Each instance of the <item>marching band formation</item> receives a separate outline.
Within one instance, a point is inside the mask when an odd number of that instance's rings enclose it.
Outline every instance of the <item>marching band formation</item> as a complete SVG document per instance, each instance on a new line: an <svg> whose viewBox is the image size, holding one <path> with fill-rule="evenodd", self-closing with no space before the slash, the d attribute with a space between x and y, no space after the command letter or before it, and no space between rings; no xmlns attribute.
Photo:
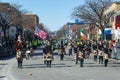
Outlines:
<svg viewBox="0 0 120 80"><path fill-rule="evenodd" d="M113 46L111 46L112 43L105 41L98 41L100 42L95 41L91 42L92 41L84 41L74 42L71 40L69 40L66 46L66 44L60 44L60 47L56 50L58 50L58 54L60 57L60 61L63 61L64 60L64 56L68 54L68 56L70 56L74 55L74 59L75 63L76 64L80 63L80 67L83 67L84 65L84 61L85 59L89 59L91 54L93 57L94 62L98 62L100 64L104 64L105 67L109 66L108 65L108 61L110 57L111 59L111 54ZM32 58L34 51L34 47L30 45L27 44L30 42L25 42L24 45L19 37L18 40L16 51L17 49L16 57L18 64L18 68L22 68L23 58L25 57L27 59ZM41 46L44 46L43 49L43 59L44 63L47 67L51 68L52 61L54 60L54 53L53 53L55 49L55 48L51 42L49 41L48 41ZM66 49L68 49L68 52L66 52Z"/></svg>
<svg viewBox="0 0 120 80"><path fill-rule="evenodd" d="M91 46L91 44L88 40L88 42L81 41L83 42L79 43L78 44L71 41L69 41L67 45L68 46L66 46L62 44L61 44L59 49L58 50L58 55L60 56L60 60L62 61L64 60L64 56L67 54L66 49L66 48L70 49L68 51L68 55L70 56L74 54L75 65L76 63L77 65L79 61L80 65L80 67L83 67L84 61L84 59L89 59L89 56L92 55L93 55L94 61L97 62L98 60L99 64L104 64L105 67L107 67L109 58L110 58L111 53L111 49L113 49L109 46L108 45L106 42L100 42L98 43L94 42ZM53 57L54 55L52 52L55 50L51 43L48 41L47 44L46 43L43 49L43 55L44 63L47 64L47 67L51 67L52 60L55 58ZM93 50L90 48L93 47Z"/></svg>

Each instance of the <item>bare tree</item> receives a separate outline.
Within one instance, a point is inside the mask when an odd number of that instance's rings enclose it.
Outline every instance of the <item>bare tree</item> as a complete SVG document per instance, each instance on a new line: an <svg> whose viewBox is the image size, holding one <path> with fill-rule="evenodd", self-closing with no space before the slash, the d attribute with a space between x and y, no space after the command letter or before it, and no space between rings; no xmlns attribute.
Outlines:
<svg viewBox="0 0 120 80"><path fill-rule="evenodd" d="M91 24L93 24L101 30L102 34L102 40L104 40L104 31L105 29L108 25L110 17L112 16L114 12L110 12L110 13L106 15L104 14L109 5L111 5L113 1L114 0L85 0L85 4L79 6L74 8L74 10L72 14L72 17L76 18L76 17L84 20Z"/></svg>
<svg viewBox="0 0 120 80"><path fill-rule="evenodd" d="M29 12L27 10L22 8L22 4L21 6L18 2L11 2L11 6L10 9L11 15L13 11L16 12L16 17L12 17L11 19L15 24L17 27L17 29L19 25L20 31L21 29L20 33L22 36L23 27L23 23L22 14L25 14ZM33 27L32 29L34 29Z"/></svg>
<svg viewBox="0 0 120 80"><path fill-rule="evenodd" d="M12 11L10 12L15 11L17 16L15 17L17 18L13 18L14 22L15 20L17 24L18 22L18 25L22 25L22 14L25 14L29 12L25 9L23 9L21 4L18 3L20 2L16 2L14 1L12 2L11 3L10 11Z"/></svg>
<svg viewBox="0 0 120 80"><path fill-rule="evenodd" d="M62 26L56 33L56 38L59 39L63 37L65 37L65 32L66 32L64 28Z"/></svg>
<svg viewBox="0 0 120 80"><path fill-rule="evenodd" d="M44 24L42 23L40 23L39 26L40 29L44 29Z"/></svg>
<svg viewBox="0 0 120 80"><path fill-rule="evenodd" d="M11 2L11 5L15 8L22 14L28 13L28 11L27 10L22 8L22 5L17 2Z"/></svg>

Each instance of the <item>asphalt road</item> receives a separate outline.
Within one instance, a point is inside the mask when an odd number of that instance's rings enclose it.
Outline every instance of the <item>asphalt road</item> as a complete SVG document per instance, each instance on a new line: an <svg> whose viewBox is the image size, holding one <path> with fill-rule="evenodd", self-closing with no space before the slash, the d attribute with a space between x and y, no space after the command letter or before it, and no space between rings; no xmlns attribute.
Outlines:
<svg viewBox="0 0 120 80"><path fill-rule="evenodd" d="M60 61L59 58L60 57L56 54L57 50L55 52L54 61L52 62L52 66L51 68L45 67L47 66L43 64L43 60L41 54L41 50L36 50L34 54L33 59L28 60L24 59L23 66L23 68L22 69L18 69L17 66L17 62L15 58L15 57L9 59L3 60L0 61L0 80L120 80L120 62L118 61L109 60L109 62L108 67L104 67L104 65L102 64L100 64L93 62L92 56L91 59L86 59L84 65L84 67L80 67L78 63L77 66L74 61L73 56L71 56L65 55L65 57L64 61Z"/></svg>

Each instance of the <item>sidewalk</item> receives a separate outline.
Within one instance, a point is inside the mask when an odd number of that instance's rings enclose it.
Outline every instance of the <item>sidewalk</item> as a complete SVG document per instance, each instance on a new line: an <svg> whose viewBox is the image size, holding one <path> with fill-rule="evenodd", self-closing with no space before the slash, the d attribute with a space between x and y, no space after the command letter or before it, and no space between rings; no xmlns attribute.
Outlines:
<svg viewBox="0 0 120 80"><path fill-rule="evenodd" d="M114 59L110 59L108 60L114 63L118 63L119 65L120 61L120 60Z"/></svg>
<svg viewBox="0 0 120 80"><path fill-rule="evenodd" d="M1 47L0 50L0 58L8 57L11 56L15 55L15 50L14 50L10 47Z"/></svg>

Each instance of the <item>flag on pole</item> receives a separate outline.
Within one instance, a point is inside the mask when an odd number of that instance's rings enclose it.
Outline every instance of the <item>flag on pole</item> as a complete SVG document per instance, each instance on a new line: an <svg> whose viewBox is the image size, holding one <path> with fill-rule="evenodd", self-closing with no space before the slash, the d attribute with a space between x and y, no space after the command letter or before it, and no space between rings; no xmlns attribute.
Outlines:
<svg viewBox="0 0 120 80"><path fill-rule="evenodd" d="M42 30L41 29L39 36L41 37L39 38L45 39L47 36L46 32L45 32Z"/></svg>
<svg viewBox="0 0 120 80"><path fill-rule="evenodd" d="M40 30L37 26L35 30L35 35L42 39L45 39L47 37L47 33L42 30Z"/></svg>
<svg viewBox="0 0 120 80"><path fill-rule="evenodd" d="M39 34L40 30L37 26L35 30L35 35L38 36L39 36Z"/></svg>
<svg viewBox="0 0 120 80"><path fill-rule="evenodd" d="M80 29L80 35L82 40L85 40L86 39L83 29Z"/></svg>

